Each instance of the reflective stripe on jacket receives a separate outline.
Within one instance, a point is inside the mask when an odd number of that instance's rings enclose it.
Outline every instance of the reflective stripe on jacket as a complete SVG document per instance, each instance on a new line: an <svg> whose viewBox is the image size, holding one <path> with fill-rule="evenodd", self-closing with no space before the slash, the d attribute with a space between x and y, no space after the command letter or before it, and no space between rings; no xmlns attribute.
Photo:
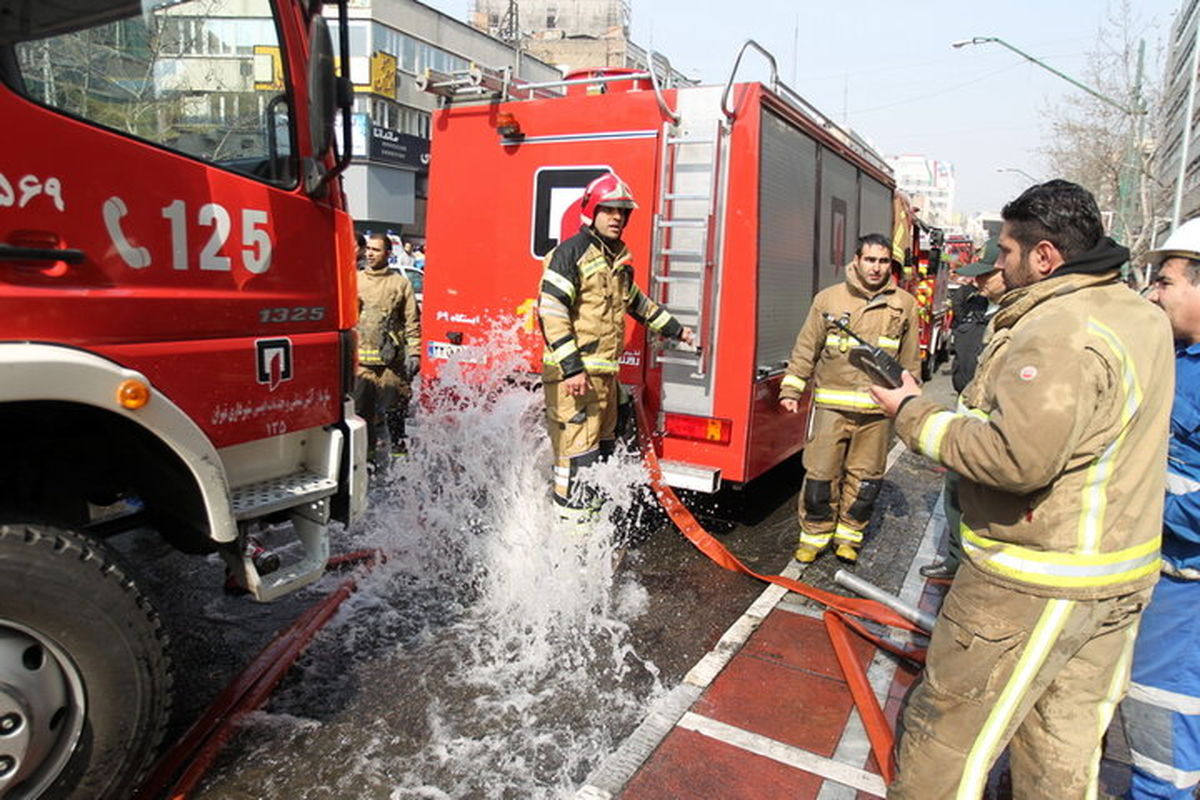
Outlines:
<svg viewBox="0 0 1200 800"><path fill-rule="evenodd" d="M867 390L870 381L864 373L849 362L848 353L857 342L824 320L823 312L838 318L847 317L849 325L855 332L895 357L910 372L917 372L920 365L919 334L916 302L912 295L896 286L891 280L874 295L863 286L852 264L846 267L846 280L817 294L795 342L781 386L780 398L799 398L810 381L815 378L814 401L821 406L856 412L882 413Z"/></svg>
<svg viewBox="0 0 1200 800"><path fill-rule="evenodd" d="M550 382L573 376L585 370L591 374L616 374L619 369L619 360L624 344L625 313L629 314L652 330L675 338L683 327L673 316L649 299L633 281L632 256L622 242L616 254L608 254L597 236L587 227L557 247L545 258L537 310L544 341L543 380Z"/></svg>
<svg viewBox="0 0 1200 800"><path fill-rule="evenodd" d="M389 366L403 364L405 355L420 355L420 319L414 291L407 277L388 268L376 270L363 269L358 272L359 319L357 324L359 363L368 366Z"/></svg>
<svg viewBox="0 0 1200 800"><path fill-rule="evenodd" d="M960 409L954 413L921 396L906 402L897 416L897 431L906 444L961 474L962 541L966 556L993 581L1043 596L1088 599L1117 596L1151 586L1159 568L1160 519L1172 384L1170 329L1162 313L1120 283L1115 272L1055 276L1006 294L995 317L974 379L962 392Z"/></svg>

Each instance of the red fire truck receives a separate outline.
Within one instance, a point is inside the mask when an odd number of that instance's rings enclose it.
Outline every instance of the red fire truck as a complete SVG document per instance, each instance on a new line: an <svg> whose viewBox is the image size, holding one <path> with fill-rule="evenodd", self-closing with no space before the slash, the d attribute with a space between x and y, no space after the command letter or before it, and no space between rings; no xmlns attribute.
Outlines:
<svg viewBox="0 0 1200 800"><path fill-rule="evenodd" d="M427 73L419 83L445 100L434 118L427 235L441 266L427 276L424 299L425 370L434 372L456 349L487 346L490 319L523 317L530 372L539 370L542 344L533 317L543 258L560 240L578 230L578 200L586 183L612 169L630 184L639 203L625 234L642 288L698 334L696 348L667 343L630 324L620 380L640 392L655 424L654 437L670 485L712 493L724 482L746 483L801 449L806 439L807 414L782 414L776 402L786 360L815 292L840 280L860 233L891 231L893 180L885 162L859 138L842 129L777 79L773 57L749 41L737 58L754 48L770 61L770 82L736 82L738 65L725 85L662 88L652 72L588 71L555 83L516 85L505 76L475 68L458 74Z"/></svg>
<svg viewBox="0 0 1200 800"><path fill-rule="evenodd" d="M314 581L325 570L330 522L353 520L364 506L363 427L347 399L355 356L356 295L352 230L338 175L349 159L332 146L336 111L349 112L350 88L334 74L335 50L319 3L296 0L82 0L65 3L0 2L0 440L0 797L129 797L161 740L171 706L172 672L162 620L138 584L138 562L115 555L107 535L150 526L179 551L224 555L232 584L265 601ZM289 523L302 547L270 574L252 555L248 537L264 522Z"/></svg>
<svg viewBox="0 0 1200 800"><path fill-rule="evenodd" d="M913 294L917 300L921 326L920 337L922 380L929 380L939 364L947 360L953 319L950 310L949 280L950 272L949 265L944 257L945 239L943 231L923 221L907 196L898 190L894 198L893 260L900 266L897 281L901 287Z"/></svg>

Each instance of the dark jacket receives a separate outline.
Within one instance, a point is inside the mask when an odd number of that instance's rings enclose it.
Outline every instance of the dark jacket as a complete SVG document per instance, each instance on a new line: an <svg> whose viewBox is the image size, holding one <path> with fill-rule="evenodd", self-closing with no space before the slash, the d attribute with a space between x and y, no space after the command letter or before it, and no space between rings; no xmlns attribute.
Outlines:
<svg viewBox="0 0 1200 800"><path fill-rule="evenodd" d="M956 310L956 316L954 328L954 349L955 355L952 372L952 384L955 392L961 392L974 376L982 347L984 335L989 319L988 313L988 300L981 294L976 292L963 299Z"/></svg>

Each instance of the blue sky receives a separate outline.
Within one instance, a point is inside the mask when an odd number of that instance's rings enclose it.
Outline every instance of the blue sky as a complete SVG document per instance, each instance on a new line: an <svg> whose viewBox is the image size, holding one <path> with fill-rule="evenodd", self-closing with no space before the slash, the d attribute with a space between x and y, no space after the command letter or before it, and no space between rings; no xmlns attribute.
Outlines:
<svg viewBox="0 0 1200 800"><path fill-rule="evenodd" d="M886 154L918 153L954 163L958 180L957 211L995 211L1029 183L1023 176L998 169L1018 169L1040 178L1051 177L1040 151L1049 133L1047 110L1080 90L995 43L951 49L950 42L975 36L997 36L1085 83L1087 53L1097 47L1099 29L1117 4L1103 0L1011 0L983 3L966 0L844 0L838 2L803 0L747 0L701 4L693 0L632 0L633 40L665 54L676 68L707 83L725 83L742 42L751 37L776 55L780 77L836 121L847 122ZM1147 62L1157 63L1180 0L1137 0L1134 13L1147 27ZM747 53L738 80L765 79L768 73L764 60ZM444 12L464 19L470 0L422 0ZM1147 73L1147 82L1162 83L1161 66Z"/></svg>

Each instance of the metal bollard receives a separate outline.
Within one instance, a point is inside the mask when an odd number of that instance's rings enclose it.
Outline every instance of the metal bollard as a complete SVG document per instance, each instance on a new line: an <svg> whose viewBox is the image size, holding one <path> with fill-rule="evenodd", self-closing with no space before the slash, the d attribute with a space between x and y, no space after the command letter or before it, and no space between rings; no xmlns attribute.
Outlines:
<svg viewBox="0 0 1200 800"><path fill-rule="evenodd" d="M883 590L855 574L839 569L834 576L834 582L868 599L872 599L894 610L906 619L921 627L927 633L932 632L935 620L935 616L910 605L898 597Z"/></svg>

